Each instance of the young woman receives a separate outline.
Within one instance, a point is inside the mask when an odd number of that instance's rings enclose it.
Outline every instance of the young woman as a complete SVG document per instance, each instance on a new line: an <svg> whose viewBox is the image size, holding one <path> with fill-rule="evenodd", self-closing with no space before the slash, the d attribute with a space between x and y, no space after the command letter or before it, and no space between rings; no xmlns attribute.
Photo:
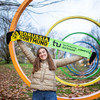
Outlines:
<svg viewBox="0 0 100 100"><path fill-rule="evenodd" d="M25 46L21 40L19 40L17 41L19 45L23 52L26 56L30 62L32 64L33 64L32 78L31 85L30 87L34 90L33 93L32 100L57 100L56 93L57 88L56 85L55 72L57 67L62 67L77 61L81 60L83 57L78 56L74 56L70 58L56 59L52 59L49 53L46 48L42 47L39 48L37 52L37 56L35 57L32 52L28 49L26 45Z"/></svg>

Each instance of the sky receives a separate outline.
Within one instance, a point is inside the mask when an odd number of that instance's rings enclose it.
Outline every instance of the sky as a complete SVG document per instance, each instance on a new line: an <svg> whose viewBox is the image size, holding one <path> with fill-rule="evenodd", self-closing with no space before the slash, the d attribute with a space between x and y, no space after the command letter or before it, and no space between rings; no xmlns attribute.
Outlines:
<svg viewBox="0 0 100 100"><path fill-rule="evenodd" d="M29 14L29 10L26 14L28 21L28 22L33 23L31 24L35 27L37 27L37 29L44 28L47 30L49 30L50 27L58 21L66 17L73 16L83 16L91 18L95 20L100 20L100 0L65 0L59 3L43 7L39 8L29 8L29 7L27 8L34 12L40 13L42 14L30 13ZM67 20L62 22L55 27L54 26L53 30L58 32L57 37L61 32L61 35L66 36L68 34L75 32L89 32L94 24L91 22L87 20L81 19L69 19L71 20ZM37 4L35 3L39 2L44 0L34 0L29 4ZM23 0L19 0L20 4ZM54 0L50 0L48 1L52 1ZM57 38L56 36L55 38ZM22 18L23 20L23 17Z"/></svg>

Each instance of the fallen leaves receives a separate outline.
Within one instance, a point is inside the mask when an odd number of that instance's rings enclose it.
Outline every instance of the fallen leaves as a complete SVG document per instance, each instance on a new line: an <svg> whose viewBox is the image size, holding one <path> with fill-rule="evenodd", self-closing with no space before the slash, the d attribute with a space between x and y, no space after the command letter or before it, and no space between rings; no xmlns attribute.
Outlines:
<svg viewBox="0 0 100 100"><path fill-rule="evenodd" d="M32 98L32 94L33 90L30 89L23 81L19 76L13 66L6 67L3 65L2 67L0 64L0 100L31 100ZM99 90L100 89L96 87L92 88L91 86L91 90L89 87L73 87L67 86L63 84L62 84L59 82L57 82L57 95L63 97L67 97L71 98L74 97L78 97L88 95L94 92ZM28 72L28 75L30 71L31 73L31 69L27 69L26 68L22 69L27 72L24 73L27 74ZM60 78L62 78L66 79L66 77L63 77L65 76L59 74L60 76ZM95 84L93 85L96 86L96 85L100 86L100 81ZM79 81L74 79L73 81L79 83L77 82ZM80 81L84 83L84 80ZM28 77L31 78L31 77L32 76ZM67 81L68 79L68 78L67 76ZM69 79L69 80L73 80L71 79Z"/></svg>
<svg viewBox="0 0 100 100"><path fill-rule="evenodd" d="M61 93L58 93L59 96L72 98L73 97L78 97L82 96L80 97L88 95L95 92L99 90L100 89L94 88L93 87L91 92L91 89L88 87L77 87L79 86L75 87L71 87L66 85L63 85L59 84L58 86L58 90L57 91ZM67 90L67 91L66 92L66 90Z"/></svg>
<svg viewBox="0 0 100 100"><path fill-rule="evenodd" d="M4 67L0 67L1 71L0 69L0 100L20 100L22 97L22 100L31 100L31 97L28 97L30 96L24 93L29 91L28 90L30 91L27 86L19 76L13 67L13 70L10 69L3 66Z"/></svg>

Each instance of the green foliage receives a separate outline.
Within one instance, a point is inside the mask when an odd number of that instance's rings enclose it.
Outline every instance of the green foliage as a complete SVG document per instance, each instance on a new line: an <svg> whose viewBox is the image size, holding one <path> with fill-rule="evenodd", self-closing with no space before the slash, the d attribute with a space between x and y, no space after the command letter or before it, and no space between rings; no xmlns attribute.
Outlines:
<svg viewBox="0 0 100 100"><path fill-rule="evenodd" d="M32 92L24 92L24 94L30 95L28 96L32 98Z"/></svg>
<svg viewBox="0 0 100 100"><path fill-rule="evenodd" d="M100 91L100 84L96 84L94 85L88 86L88 88L92 91L96 90L94 89L99 89Z"/></svg>

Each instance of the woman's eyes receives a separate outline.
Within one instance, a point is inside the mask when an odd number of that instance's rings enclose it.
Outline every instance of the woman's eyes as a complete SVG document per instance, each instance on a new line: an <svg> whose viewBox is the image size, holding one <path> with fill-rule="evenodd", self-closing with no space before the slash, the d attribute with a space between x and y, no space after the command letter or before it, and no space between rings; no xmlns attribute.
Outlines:
<svg viewBox="0 0 100 100"><path fill-rule="evenodd" d="M38 53L40 54L45 53L45 51L41 52Z"/></svg>

